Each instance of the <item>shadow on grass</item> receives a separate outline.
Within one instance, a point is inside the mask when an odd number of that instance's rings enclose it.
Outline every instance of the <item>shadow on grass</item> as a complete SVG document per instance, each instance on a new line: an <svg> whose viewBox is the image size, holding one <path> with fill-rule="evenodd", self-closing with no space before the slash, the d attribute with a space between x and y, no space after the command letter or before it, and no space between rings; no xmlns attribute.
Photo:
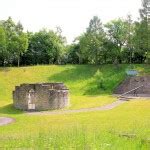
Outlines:
<svg viewBox="0 0 150 150"><path fill-rule="evenodd" d="M9 72L11 70L10 67L0 67L0 71L3 72Z"/></svg>
<svg viewBox="0 0 150 150"><path fill-rule="evenodd" d="M52 82L52 81L55 82L63 82L65 83L76 82L88 79L92 77L96 72L99 67L100 66L84 65L75 65L67 68L63 71L53 75L47 79Z"/></svg>
<svg viewBox="0 0 150 150"><path fill-rule="evenodd" d="M23 112L23 111L15 109L12 104L8 104L10 105L6 105L2 107L0 107L0 113L3 114L22 114Z"/></svg>
<svg viewBox="0 0 150 150"><path fill-rule="evenodd" d="M121 74L115 68L113 65L75 65L67 68L63 71L53 75L54 76L51 76L47 79L51 82L62 82L68 86L70 90L74 91L73 89L75 86L73 85L82 85L78 87L80 88L76 90L75 91L77 91L81 94L86 95L94 95L105 94L109 94L112 92L114 85L113 86L114 82L112 82L117 80L112 79L115 73L116 74ZM99 77L95 77L97 71L103 72L102 73L104 77L104 87L101 87L100 84ZM110 82L109 78L111 78L112 81L109 86L108 84L108 80ZM114 77L117 78L117 76ZM122 69L121 70L122 72ZM81 90L83 91L80 91Z"/></svg>
<svg viewBox="0 0 150 150"><path fill-rule="evenodd" d="M81 94L86 95L96 95L100 94L99 90L98 89L96 85L95 87L95 82L87 83L85 82L90 82L91 78L92 80L93 78L96 73L101 67L100 65L75 65L68 68L67 68L61 72L58 73L53 75L48 78L48 81L53 82L62 82L71 90L69 91L74 91ZM80 86L76 88L78 89L74 89L76 85L78 85ZM76 94L75 92L74 94Z"/></svg>
<svg viewBox="0 0 150 150"><path fill-rule="evenodd" d="M73 91L77 91L81 94L86 95L91 95L108 94L112 94L113 91L120 82L121 81L125 78L125 71L126 65L122 65L118 70L114 65L74 65L74 66L66 68L65 70L54 75L48 78L49 81L52 82L62 82L66 84L69 88L69 89ZM76 87L79 88L74 90L76 84L80 86ZM102 76L97 75L98 72L101 72ZM103 78L102 82L101 79L101 78Z"/></svg>

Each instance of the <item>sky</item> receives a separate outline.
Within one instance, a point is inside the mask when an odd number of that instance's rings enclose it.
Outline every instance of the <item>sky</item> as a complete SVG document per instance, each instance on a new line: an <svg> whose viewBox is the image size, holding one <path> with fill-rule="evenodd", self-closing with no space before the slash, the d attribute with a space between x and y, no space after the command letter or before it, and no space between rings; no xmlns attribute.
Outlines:
<svg viewBox="0 0 150 150"><path fill-rule="evenodd" d="M106 23L111 20L121 17L126 18L127 14L131 14L133 18L133 20L137 19L139 16L139 9L141 6L141 0L0 0L0 20L6 20L10 15L15 22L19 21L23 24L25 32L26 30L34 32L38 31L43 28L47 28L50 29L55 30L57 26L61 27L63 32L62 33L67 39L68 43L71 43L74 39L74 38L78 36L85 31L88 26L89 22L92 17L96 15L101 19L103 23Z"/></svg>

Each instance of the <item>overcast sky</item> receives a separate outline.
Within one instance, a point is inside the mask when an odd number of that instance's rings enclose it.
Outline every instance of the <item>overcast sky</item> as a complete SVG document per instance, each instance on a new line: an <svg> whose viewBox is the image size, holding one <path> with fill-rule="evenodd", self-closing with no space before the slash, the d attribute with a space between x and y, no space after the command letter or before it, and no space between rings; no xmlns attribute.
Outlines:
<svg viewBox="0 0 150 150"><path fill-rule="evenodd" d="M20 20L26 30L33 31L33 32L37 31L43 27L51 29L55 29L56 25L61 27L63 31L63 35L67 37L67 41L70 43L74 38L84 32L88 25L90 19L95 15L99 16L104 24L110 20L120 17L124 17L128 15L130 13L133 17L134 19L139 17L138 9L141 7L141 0L0 0L0 20L7 19L10 15L16 23Z"/></svg>

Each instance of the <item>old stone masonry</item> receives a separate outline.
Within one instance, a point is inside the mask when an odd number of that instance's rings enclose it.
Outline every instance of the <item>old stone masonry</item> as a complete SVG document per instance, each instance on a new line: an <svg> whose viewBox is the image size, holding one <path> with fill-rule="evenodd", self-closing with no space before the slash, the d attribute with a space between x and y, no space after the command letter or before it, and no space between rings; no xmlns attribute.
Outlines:
<svg viewBox="0 0 150 150"><path fill-rule="evenodd" d="M35 84L21 84L20 86L16 86L15 89L15 91L13 91L13 101L14 107L18 109L30 111L30 110L35 111L45 110L60 109L65 107L68 106L69 102L69 98L68 97L69 91L67 87L62 83L37 83Z"/></svg>

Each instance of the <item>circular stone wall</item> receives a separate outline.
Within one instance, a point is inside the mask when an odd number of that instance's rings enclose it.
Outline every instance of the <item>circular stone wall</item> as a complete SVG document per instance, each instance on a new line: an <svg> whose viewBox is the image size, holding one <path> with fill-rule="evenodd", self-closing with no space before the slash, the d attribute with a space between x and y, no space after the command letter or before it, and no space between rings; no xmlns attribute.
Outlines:
<svg viewBox="0 0 150 150"><path fill-rule="evenodd" d="M23 110L31 111L29 110L36 111L45 110L60 109L65 107L68 106L69 101L68 97L69 91L66 86L62 83L37 83L35 84L21 84L20 86L16 86L15 89L15 91L13 91L13 101L15 108Z"/></svg>

